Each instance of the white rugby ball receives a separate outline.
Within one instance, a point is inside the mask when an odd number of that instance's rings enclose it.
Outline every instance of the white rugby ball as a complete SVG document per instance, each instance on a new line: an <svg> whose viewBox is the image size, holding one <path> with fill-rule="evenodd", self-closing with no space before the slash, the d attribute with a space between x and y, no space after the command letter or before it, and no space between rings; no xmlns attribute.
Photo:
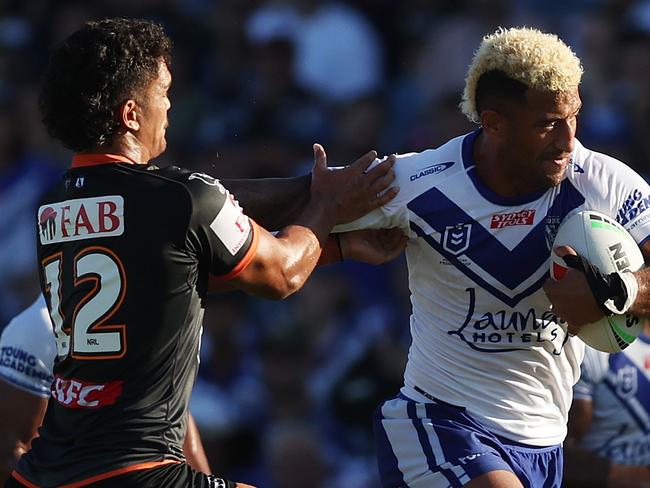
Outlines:
<svg viewBox="0 0 650 488"><path fill-rule="evenodd" d="M644 267L644 259L637 244L629 233L612 218L596 211L580 211L570 215L561 223L553 244L553 248L562 245L569 245L579 254L585 257L605 274L625 270L636 271ZM643 328L643 321L633 315L627 313L622 315L613 315L583 326L577 336L588 345L598 350L606 352L619 352L626 348L639 336ZM560 280L568 269L562 258L551 251L551 277L556 280Z"/></svg>

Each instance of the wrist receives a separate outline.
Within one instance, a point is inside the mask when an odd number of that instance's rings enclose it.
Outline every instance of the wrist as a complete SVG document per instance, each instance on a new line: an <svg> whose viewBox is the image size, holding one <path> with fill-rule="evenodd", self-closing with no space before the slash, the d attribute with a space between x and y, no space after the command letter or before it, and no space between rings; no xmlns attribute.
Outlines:
<svg viewBox="0 0 650 488"><path fill-rule="evenodd" d="M631 272L627 271L605 274L599 270L596 266L583 256L571 255L566 255L562 258L568 266L584 273L595 300L604 315L608 316L615 315L620 315L626 313L634 303L638 295L639 285L635 275Z"/></svg>
<svg viewBox="0 0 650 488"><path fill-rule="evenodd" d="M332 263L341 261L343 259L343 255L340 237L339 238L339 234L331 234L326 241L322 248L320 256L316 266L320 266Z"/></svg>

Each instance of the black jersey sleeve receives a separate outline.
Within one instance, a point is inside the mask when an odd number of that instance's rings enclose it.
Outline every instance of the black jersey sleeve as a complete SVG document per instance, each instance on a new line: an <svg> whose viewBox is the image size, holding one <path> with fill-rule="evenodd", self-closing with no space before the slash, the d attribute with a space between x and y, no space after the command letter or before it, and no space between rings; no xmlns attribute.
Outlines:
<svg viewBox="0 0 650 488"><path fill-rule="evenodd" d="M258 233L257 225L245 214L235 198L217 179L203 173L181 170L179 176L185 179L184 183L191 196L192 208L186 239L187 248L203 262L208 264L209 273L228 279L234 277L246 267L256 253Z"/></svg>

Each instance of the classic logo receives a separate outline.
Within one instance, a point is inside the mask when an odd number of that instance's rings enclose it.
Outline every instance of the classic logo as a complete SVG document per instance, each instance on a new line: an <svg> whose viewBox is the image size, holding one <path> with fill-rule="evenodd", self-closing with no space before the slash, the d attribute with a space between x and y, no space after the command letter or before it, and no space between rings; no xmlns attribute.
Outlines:
<svg viewBox="0 0 650 488"><path fill-rule="evenodd" d="M454 165L454 162L449 162L437 163L433 165L427 166L423 168L418 169L418 172L410 176L410 181L414 181L425 176L439 173L445 170Z"/></svg>
<svg viewBox="0 0 650 488"><path fill-rule="evenodd" d="M469 248L471 233L471 223L465 224L458 224L451 226L446 226L446 227L443 233L442 242L443 248L455 256L457 256L463 253Z"/></svg>
<svg viewBox="0 0 650 488"><path fill-rule="evenodd" d="M510 226L529 225L533 225L536 209L526 209L518 212L502 214L496 214L492 216L490 228L497 229Z"/></svg>
<svg viewBox="0 0 650 488"><path fill-rule="evenodd" d="M124 201L120 195L68 200L41 206L38 211L38 221L40 241L43 245L62 242L101 237L118 236L124 232Z"/></svg>

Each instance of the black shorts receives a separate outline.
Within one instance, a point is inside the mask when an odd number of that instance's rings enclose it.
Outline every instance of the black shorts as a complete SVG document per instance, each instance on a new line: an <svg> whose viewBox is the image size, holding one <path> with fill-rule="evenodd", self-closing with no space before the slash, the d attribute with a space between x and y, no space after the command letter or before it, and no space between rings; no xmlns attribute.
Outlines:
<svg viewBox="0 0 650 488"><path fill-rule="evenodd" d="M189 487L198 488L236 488L236 483L195 471L187 463L175 463L149 469L129 472L87 485L92 487L103 488L185 488ZM10 476L5 484L5 488L23 488L26 486Z"/></svg>

